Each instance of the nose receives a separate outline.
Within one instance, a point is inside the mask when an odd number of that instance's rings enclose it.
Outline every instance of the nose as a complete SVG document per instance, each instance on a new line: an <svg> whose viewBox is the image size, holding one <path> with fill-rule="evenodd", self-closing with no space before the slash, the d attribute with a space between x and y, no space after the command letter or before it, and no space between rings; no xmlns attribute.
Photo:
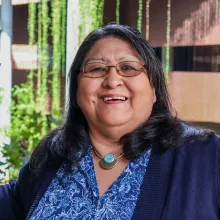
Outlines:
<svg viewBox="0 0 220 220"><path fill-rule="evenodd" d="M123 80L123 76L120 76L117 72L116 68L114 66L110 66L108 72L105 76L103 82L103 87L106 88L113 89L124 84Z"/></svg>

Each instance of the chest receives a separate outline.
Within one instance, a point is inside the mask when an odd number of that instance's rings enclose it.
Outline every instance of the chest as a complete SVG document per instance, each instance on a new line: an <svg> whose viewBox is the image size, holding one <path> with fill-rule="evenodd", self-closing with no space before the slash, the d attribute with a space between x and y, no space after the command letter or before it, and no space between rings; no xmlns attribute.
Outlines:
<svg viewBox="0 0 220 220"><path fill-rule="evenodd" d="M134 211L139 194L141 185L145 174L147 164L144 157L142 160L131 163L120 173L118 169L118 178L113 171L112 175L105 176L101 178L102 173L98 172L98 176L96 175L95 166L90 157L86 157L84 163L82 163L81 169L76 171L74 170L69 170L67 164L63 164L58 171L56 176L52 181L44 196L42 197L32 215L32 220L37 219L44 219L65 216L69 218L78 219L84 218L89 219L108 219L112 215L116 219L131 219ZM100 195L100 185L102 190ZM107 181L102 181L103 178Z"/></svg>
<svg viewBox="0 0 220 220"><path fill-rule="evenodd" d="M210 219L215 220L220 219L220 210L218 196L219 198L220 186L217 180L219 175L216 168L217 161L215 156L207 156L207 153L201 157L196 154L188 154L184 151L184 155L174 155L173 152L169 152L160 156L153 156L149 163L142 183L141 190L137 191L134 191L134 195L140 194L135 202L135 209L133 210L132 219L145 220L192 220L208 220ZM116 195L122 195L118 192L124 193L122 199L130 198L132 194L131 189L125 181L127 178L122 177L124 184L118 184L122 187L116 187L121 190L116 192ZM98 181L91 176L89 182ZM83 178L79 178L82 182L84 185ZM94 193L93 197L99 198ZM122 209L128 210L123 205ZM141 176L136 176L135 179L137 179ZM119 204L115 199L115 204ZM89 163L89 167L93 166ZM89 207L93 206L90 203ZM114 195L112 198L114 201Z"/></svg>
<svg viewBox="0 0 220 220"><path fill-rule="evenodd" d="M94 168L99 192L100 197L104 196L103 195L110 187L120 176L128 165L129 161L123 158L117 163L117 164L114 168L110 169L104 169L100 166L99 162L100 163L99 159L97 160L94 159Z"/></svg>

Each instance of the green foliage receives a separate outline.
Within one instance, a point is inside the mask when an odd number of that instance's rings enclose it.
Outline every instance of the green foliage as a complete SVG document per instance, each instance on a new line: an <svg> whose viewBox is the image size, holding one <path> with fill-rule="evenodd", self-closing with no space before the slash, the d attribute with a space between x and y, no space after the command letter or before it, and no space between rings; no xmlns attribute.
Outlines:
<svg viewBox="0 0 220 220"><path fill-rule="evenodd" d="M19 138L22 143L26 143L26 146L27 152L31 152L32 150L37 144L42 136L41 134L42 120L41 113L39 108L35 103L34 104L30 98L30 92L31 92L30 88L28 84L22 84L19 86L14 86L13 90L12 91L12 96L14 99L11 104L11 123L10 130L9 134L10 138Z"/></svg>
<svg viewBox="0 0 220 220"><path fill-rule="evenodd" d="M37 86L36 96L37 103L39 100L40 95L41 97L41 83L42 67L41 69L42 64L40 63L42 63L41 58L42 60L42 50L41 52L42 44L42 4L38 4L38 10L37 17L38 15L37 32L37 43L36 41L38 48L38 62L37 79ZM30 31L29 29L29 33L30 35Z"/></svg>
<svg viewBox="0 0 220 220"><path fill-rule="evenodd" d="M101 27L103 25L103 21L104 9L104 0L99 0L98 2L97 9L98 7L97 12L97 19L96 17L97 21L96 27Z"/></svg>
<svg viewBox="0 0 220 220"><path fill-rule="evenodd" d="M20 168L29 158L34 148L40 141L48 131L62 123L60 98L61 90L61 85L60 81L62 70L64 75L65 61L66 17L66 8L67 0L43 0L39 3L33 3L29 4L29 16L28 23L29 45L38 45L38 67L37 71L31 70L28 75L27 82L16 86L12 89L12 98L10 110L11 112L11 123L10 127L6 129L5 133L10 139L10 143L5 143L2 153L6 160L6 164L2 162L0 163L0 167L6 165L9 170L9 178L16 178ZM51 60L49 52L50 45L48 44L50 36L52 39L52 63L49 62ZM51 4L51 14L48 12ZM52 67L50 69L50 63Z"/></svg>
<svg viewBox="0 0 220 220"><path fill-rule="evenodd" d="M12 90L12 95L13 99L11 103L11 123L10 127L6 130L6 134L10 139L10 144L5 144L2 152L6 160L7 167L9 171L9 178L16 178L20 167L24 165L27 161L34 148L39 142L42 138L44 134L43 135L42 127L44 122L44 118L42 117L41 108L35 103L30 100L30 88L27 82L19 86L15 86ZM46 119L47 127L51 128L61 123L62 119L57 120L52 117L52 115L46 115Z"/></svg>
<svg viewBox="0 0 220 220"><path fill-rule="evenodd" d="M137 27L137 28L141 33L142 31L142 18L143 14L142 16L143 8L143 0L139 0L138 16Z"/></svg>
<svg viewBox="0 0 220 220"><path fill-rule="evenodd" d="M62 0L61 3L61 16L62 14L61 19L61 70L63 75L64 75L66 62L66 27L67 21L66 23L67 17L67 0Z"/></svg>
<svg viewBox="0 0 220 220"><path fill-rule="evenodd" d="M92 0L94 1L90 1L91 7L90 13L89 15L92 22L91 23L91 30L93 30L97 28L102 26L103 22L103 14L104 4L104 0Z"/></svg>
<svg viewBox="0 0 220 220"><path fill-rule="evenodd" d="M36 5L37 7L36 3L30 3L29 8L29 16L28 23L29 39L29 45L33 45L34 44L36 39L35 39L36 37L35 36L36 32L35 34L36 26L36 9L37 9Z"/></svg>
<svg viewBox="0 0 220 220"><path fill-rule="evenodd" d="M88 18L90 6L90 0L82 0L84 1L79 1L80 11L80 16L79 33L79 44L80 46L82 42L85 37L85 35L86 35L88 31L86 31L86 29L89 24Z"/></svg>
<svg viewBox="0 0 220 220"><path fill-rule="evenodd" d="M82 0L79 1L80 11L80 15L79 34L79 45L80 45L88 33L97 28L102 26L103 22L103 14L104 4L104 0L86 0L80 1Z"/></svg>
<svg viewBox="0 0 220 220"><path fill-rule="evenodd" d="M47 97L49 96L48 93L48 86L49 66L49 53L48 34L50 21L49 16L48 5L48 1L46 0L42 0L42 5L41 9L42 21L41 26L42 24L42 39L41 58L41 68L42 72L41 79L41 86L39 87L40 93L38 97L39 103L40 107L41 105L42 120L43 118L42 133L45 135L48 131L47 123L46 118L46 114L48 114L48 110L47 105L48 105L48 101Z"/></svg>
<svg viewBox="0 0 220 220"><path fill-rule="evenodd" d="M42 124L41 119L41 114L37 109L35 105L30 99L30 93L31 89L27 83L19 86L15 86L12 90L12 96L13 98L11 102L11 122L10 127L6 129L6 136L10 137L10 144L5 144L2 152L6 160L7 167L6 167L9 171L9 178L15 178L18 173L18 171L23 164L27 161L32 150L38 143L41 137L41 128Z"/></svg>
<svg viewBox="0 0 220 220"><path fill-rule="evenodd" d="M120 23L120 0L116 0L116 23Z"/></svg>
<svg viewBox="0 0 220 220"><path fill-rule="evenodd" d="M52 69L52 98L53 96L52 103L52 114L56 116L57 117L59 117L60 113L60 77L61 65L62 59L61 61L62 48L59 46L63 44L60 44L60 40L62 35L60 31L57 32L57 29L61 27L61 17L62 5L60 0L55 0L51 2L52 6L52 35L53 47L53 51L52 64L53 62Z"/></svg>

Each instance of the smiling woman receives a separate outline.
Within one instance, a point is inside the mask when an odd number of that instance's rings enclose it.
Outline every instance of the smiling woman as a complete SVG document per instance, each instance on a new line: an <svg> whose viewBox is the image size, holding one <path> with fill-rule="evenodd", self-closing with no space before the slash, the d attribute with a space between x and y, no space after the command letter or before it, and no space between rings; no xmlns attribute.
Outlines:
<svg viewBox="0 0 220 220"><path fill-rule="evenodd" d="M121 39L110 37L99 40L88 53L85 59L86 61L84 65L83 70L79 75L78 81L77 102L88 122L90 135L92 138L97 133L101 136L106 136L109 140L111 144L111 151L116 153L116 155L122 152L122 146L113 145L111 140L115 140L117 144L121 137L135 129L149 118L153 105L156 100L154 89L150 84L147 74L147 71L144 67L144 60L135 49L127 42ZM109 150L107 147L102 153L107 154ZM100 143L103 149L104 144ZM99 63L97 62L99 58Z"/></svg>
<svg viewBox="0 0 220 220"><path fill-rule="evenodd" d="M220 211L219 205L220 185L218 181L220 172L220 139L214 132L194 127L181 120L173 113L162 68L153 50L137 30L127 26L111 24L90 33L80 47L72 64L69 76L69 100L65 123L46 136L34 151L28 164L22 168L18 181L13 181L8 185L0 187L0 202L1 216L11 219L127 219L171 220L206 219L218 220Z"/></svg>

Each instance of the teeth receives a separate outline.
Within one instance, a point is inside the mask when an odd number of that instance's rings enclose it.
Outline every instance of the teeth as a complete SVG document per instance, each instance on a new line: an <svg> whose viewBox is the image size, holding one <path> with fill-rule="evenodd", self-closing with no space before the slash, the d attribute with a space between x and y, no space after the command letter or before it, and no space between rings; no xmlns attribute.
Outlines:
<svg viewBox="0 0 220 220"><path fill-rule="evenodd" d="M115 100L116 99L124 101L127 99L124 97L104 97L103 100L106 101L113 100L114 99Z"/></svg>

